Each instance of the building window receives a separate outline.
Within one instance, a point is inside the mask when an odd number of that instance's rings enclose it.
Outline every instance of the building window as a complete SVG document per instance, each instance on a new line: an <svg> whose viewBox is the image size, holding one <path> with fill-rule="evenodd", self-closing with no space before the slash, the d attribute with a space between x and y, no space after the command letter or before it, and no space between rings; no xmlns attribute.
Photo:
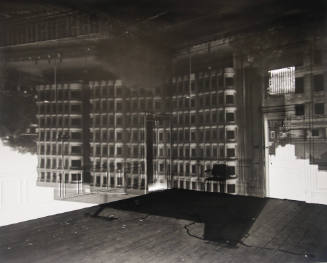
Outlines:
<svg viewBox="0 0 327 263"><path fill-rule="evenodd" d="M185 131L185 135L184 138L186 142L190 141L190 132L187 128Z"/></svg>
<svg viewBox="0 0 327 263"><path fill-rule="evenodd" d="M80 132L72 132L71 134L71 138L74 140L80 140L82 136Z"/></svg>
<svg viewBox="0 0 327 263"><path fill-rule="evenodd" d="M71 153L74 154L81 154L81 147L79 146L72 146L71 149Z"/></svg>
<svg viewBox="0 0 327 263"><path fill-rule="evenodd" d="M71 122L73 126L77 126L81 125L81 119L77 118L72 118L72 121Z"/></svg>
<svg viewBox="0 0 327 263"><path fill-rule="evenodd" d="M73 100L76 99L74 100L79 100L81 97L81 92L79 91L71 91L71 99Z"/></svg>
<svg viewBox="0 0 327 263"><path fill-rule="evenodd" d="M81 105L77 104L73 105L71 107L71 113L80 113L81 111Z"/></svg>
<svg viewBox="0 0 327 263"><path fill-rule="evenodd" d="M117 146L117 155L120 156L122 155L122 148L119 146Z"/></svg>
<svg viewBox="0 0 327 263"><path fill-rule="evenodd" d="M232 95L226 95L226 104L234 104L234 96Z"/></svg>
<svg viewBox="0 0 327 263"><path fill-rule="evenodd" d="M185 158L189 158L190 156L189 157L190 151L190 149L189 148L185 148Z"/></svg>
<svg viewBox="0 0 327 263"><path fill-rule="evenodd" d="M315 50L313 56L313 63L316 65L322 65L322 54L321 50Z"/></svg>
<svg viewBox="0 0 327 263"><path fill-rule="evenodd" d="M303 116L305 113L305 105L303 104L299 104L295 105L295 115L298 116Z"/></svg>
<svg viewBox="0 0 327 263"><path fill-rule="evenodd" d="M226 115L226 121L229 122L233 122L234 120L234 113L230 112L227 112Z"/></svg>
<svg viewBox="0 0 327 263"><path fill-rule="evenodd" d="M217 158L217 147L215 146L213 146L213 153L212 151L213 158Z"/></svg>
<svg viewBox="0 0 327 263"><path fill-rule="evenodd" d="M200 147L198 150L198 157L202 158L204 153L204 151L203 147Z"/></svg>
<svg viewBox="0 0 327 263"><path fill-rule="evenodd" d="M49 171L47 174L47 180L46 178L47 182L50 182L51 178L51 173Z"/></svg>
<svg viewBox="0 0 327 263"><path fill-rule="evenodd" d="M205 90L209 90L209 78L205 78L204 81L204 88Z"/></svg>
<svg viewBox="0 0 327 263"><path fill-rule="evenodd" d="M114 146L110 146L109 148L109 152L110 156L114 156Z"/></svg>
<svg viewBox="0 0 327 263"><path fill-rule="evenodd" d="M191 108L195 108L195 99L193 98L190 99L190 104Z"/></svg>
<svg viewBox="0 0 327 263"><path fill-rule="evenodd" d="M312 136L315 137L319 136L319 129L312 129Z"/></svg>
<svg viewBox="0 0 327 263"><path fill-rule="evenodd" d="M44 154L45 153L45 149L44 145L41 145L40 150L40 154ZM43 159L42 158L42 160L43 160Z"/></svg>
<svg viewBox="0 0 327 263"><path fill-rule="evenodd" d="M118 132L117 131L116 136L117 141L121 141L122 139L122 132Z"/></svg>
<svg viewBox="0 0 327 263"><path fill-rule="evenodd" d="M199 141L203 141L204 139L204 131L202 130L198 130L198 139Z"/></svg>
<svg viewBox="0 0 327 263"><path fill-rule="evenodd" d="M121 126L122 124L122 117L121 116L117 116L116 119L116 124L117 126Z"/></svg>
<svg viewBox="0 0 327 263"><path fill-rule="evenodd" d="M102 139L103 141L107 141L107 131L103 131L102 135Z"/></svg>
<svg viewBox="0 0 327 263"><path fill-rule="evenodd" d="M182 142L184 138L184 134L183 130L179 130L179 141Z"/></svg>
<svg viewBox="0 0 327 263"><path fill-rule="evenodd" d="M314 92L315 91L323 91L324 89L324 79L322 74L318 75L315 75L313 79Z"/></svg>
<svg viewBox="0 0 327 263"><path fill-rule="evenodd" d="M106 126L107 124L107 116L102 116L102 126Z"/></svg>
<svg viewBox="0 0 327 263"><path fill-rule="evenodd" d="M235 138L235 134L233 130L227 130L226 134L227 132L227 139L232 140Z"/></svg>
<svg viewBox="0 0 327 263"><path fill-rule="evenodd" d="M116 96L118 97L122 96L122 88L119 86L117 86L116 89Z"/></svg>
<svg viewBox="0 0 327 263"><path fill-rule="evenodd" d="M180 148L179 151L179 157L182 158L183 158L183 148Z"/></svg>
<svg viewBox="0 0 327 263"><path fill-rule="evenodd" d="M219 139L222 141L224 141L225 137L225 130L223 128L219 128Z"/></svg>
<svg viewBox="0 0 327 263"><path fill-rule="evenodd" d="M140 110L143 111L145 110L145 102L146 100L141 99L139 100L140 106Z"/></svg>
<svg viewBox="0 0 327 263"><path fill-rule="evenodd" d="M139 147L135 146L133 148L133 156L136 157L138 156L138 148Z"/></svg>
<svg viewBox="0 0 327 263"><path fill-rule="evenodd" d="M315 114L319 114L320 115L324 114L324 103L316 103L314 106Z"/></svg>
<svg viewBox="0 0 327 263"><path fill-rule="evenodd" d="M228 148L227 151L227 157L235 157L235 149L233 148Z"/></svg>
<svg viewBox="0 0 327 263"><path fill-rule="evenodd" d="M109 133L109 139L110 141L114 141L114 130L110 130Z"/></svg>
<svg viewBox="0 0 327 263"><path fill-rule="evenodd" d="M196 166L197 165L193 164L191 166L191 172L192 174L196 174ZM193 189L196 187L192 187Z"/></svg>
<svg viewBox="0 0 327 263"><path fill-rule="evenodd" d="M52 180L52 182L56 182L57 181L57 177L56 173L53 173Z"/></svg>
<svg viewBox="0 0 327 263"><path fill-rule="evenodd" d="M72 168L81 168L81 160L72 160L71 163Z"/></svg>
<svg viewBox="0 0 327 263"><path fill-rule="evenodd" d="M53 159L52 162L52 167L53 169L57 168L57 166L56 159Z"/></svg>
<svg viewBox="0 0 327 263"><path fill-rule="evenodd" d="M156 110L160 110L160 101L155 101L155 108Z"/></svg>
<svg viewBox="0 0 327 263"><path fill-rule="evenodd" d="M226 79L225 77L225 82L226 86L231 86L235 83L234 82L233 78L227 77Z"/></svg>
<svg viewBox="0 0 327 263"><path fill-rule="evenodd" d="M206 124L210 124L210 120L211 122L210 117L210 112L206 112L205 115L205 120Z"/></svg>
<svg viewBox="0 0 327 263"><path fill-rule="evenodd" d="M114 102L111 100L107 102L107 107L109 112L112 112L114 109Z"/></svg>
<svg viewBox="0 0 327 263"><path fill-rule="evenodd" d="M211 81L211 89L214 90L217 88L217 77L216 76L212 76Z"/></svg>
<svg viewBox="0 0 327 263"><path fill-rule="evenodd" d="M211 136L210 137L211 134L211 133L209 129L206 129L205 132L205 141L209 141L212 139L210 138Z"/></svg>
<svg viewBox="0 0 327 263"><path fill-rule="evenodd" d="M100 155L101 151L100 145L97 145L96 148L96 155Z"/></svg>
<svg viewBox="0 0 327 263"><path fill-rule="evenodd" d="M129 100L126 100L125 103L125 108L127 112L129 112L131 107L131 104Z"/></svg>
<svg viewBox="0 0 327 263"><path fill-rule="evenodd" d="M134 114L132 118L133 126L137 126L138 124L138 117L135 115Z"/></svg>
<svg viewBox="0 0 327 263"><path fill-rule="evenodd" d="M109 115L109 125L113 126L114 124L114 115Z"/></svg>
<svg viewBox="0 0 327 263"><path fill-rule="evenodd" d="M137 100L133 100L132 106L132 110L135 111L139 110L138 109L138 101Z"/></svg>
<svg viewBox="0 0 327 263"><path fill-rule="evenodd" d="M184 119L185 117L185 125L189 125L190 118L189 114L185 114Z"/></svg>
<svg viewBox="0 0 327 263"><path fill-rule="evenodd" d="M205 98L205 105L207 108L210 104L210 98L211 100L210 95L206 95Z"/></svg>
<svg viewBox="0 0 327 263"><path fill-rule="evenodd" d="M116 110L118 111L122 111L122 105L121 101L117 101L116 104Z"/></svg>
<svg viewBox="0 0 327 263"><path fill-rule="evenodd" d="M271 95L280 95L290 93L294 93L295 91L295 67L293 66L291 67L290 67L279 69L269 71L269 81L268 94Z"/></svg>
<svg viewBox="0 0 327 263"><path fill-rule="evenodd" d="M191 116L191 124L195 124L195 115L193 113Z"/></svg>
<svg viewBox="0 0 327 263"><path fill-rule="evenodd" d="M229 172L231 175L235 175L235 166L228 166Z"/></svg>
<svg viewBox="0 0 327 263"><path fill-rule="evenodd" d="M179 168L179 172L181 173L184 173L184 167L182 163L179 165L180 170Z"/></svg>
<svg viewBox="0 0 327 263"><path fill-rule="evenodd" d="M224 148L225 147L220 147L219 151L220 150L219 156L220 154L220 158L224 158L225 153Z"/></svg>
<svg viewBox="0 0 327 263"><path fill-rule="evenodd" d="M190 172L190 166L188 162L187 164L186 162L185 167L186 176L189 176Z"/></svg>
<svg viewBox="0 0 327 263"><path fill-rule="evenodd" d="M224 123L225 121L224 115L224 111L219 111L219 121L220 123Z"/></svg>
<svg viewBox="0 0 327 263"><path fill-rule="evenodd" d="M220 105L224 104L224 94L222 93L221 92L218 96L218 102Z"/></svg>
<svg viewBox="0 0 327 263"><path fill-rule="evenodd" d="M95 119L95 124L96 126L100 126L100 116L96 116Z"/></svg>
<svg viewBox="0 0 327 263"><path fill-rule="evenodd" d="M235 191L235 184L228 184L227 187L227 192L230 193L235 193L236 189Z"/></svg>
<svg viewBox="0 0 327 263"><path fill-rule="evenodd" d="M103 156L107 156L108 154L108 147L107 146L103 146L102 151Z"/></svg>
<svg viewBox="0 0 327 263"><path fill-rule="evenodd" d="M95 134L95 139L96 141L100 141L100 131L96 131Z"/></svg>
<svg viewBox="0 0 327 263"><path fill-rule="evenodd" d="M211 151L210 146L207 146L206 149L206 157L209 158L211 157Z"/></svg>
<svg viewBox="0 0 327 263"><path fill-rule="evenodd" d="M138 131L134 131L132 132L133 140L136 142L140 141L139 140L138 135Z"/></svg>
<svg viewBox="0 0 327 263"><path fill-rule="evenodd" d="M212 129L211 130L211 135L212 133L211 137L212 135L212 140L216 140L217 138L217 130L218 129L214 128Z"/></svg>
<svg viewBox="0 0 327 263"><path fill-rule="evenodd" d="M302 77L298 77L300 78L296 78L295 81L295 92L296 94L300 94L304 93L304 78Z"/></svg>

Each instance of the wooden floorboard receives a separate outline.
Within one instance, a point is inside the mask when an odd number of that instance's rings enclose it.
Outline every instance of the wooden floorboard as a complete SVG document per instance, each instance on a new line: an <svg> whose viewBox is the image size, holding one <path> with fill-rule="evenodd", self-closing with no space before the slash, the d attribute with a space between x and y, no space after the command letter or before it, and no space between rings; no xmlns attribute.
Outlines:
<svg viewBox="0 0 327 263"><path fill-rule="evenodd" d="M327 206L309 204L283 200L230 196L226 195L172 190L107 204L21 223L0 228L0 262L149 262L266 262L308 262L327 261Z"/></svg>

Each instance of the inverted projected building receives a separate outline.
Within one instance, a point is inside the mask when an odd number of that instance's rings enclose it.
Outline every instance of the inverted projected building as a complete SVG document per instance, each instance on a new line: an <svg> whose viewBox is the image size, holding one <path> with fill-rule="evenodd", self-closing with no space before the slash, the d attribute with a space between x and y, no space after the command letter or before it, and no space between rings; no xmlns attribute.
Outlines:
<svg viewBox="0 0 327 263"><path fill-rule="evenodd" d="M234 85L234 72L233 68L223 68L221 69L212 69L202 72L191 73L190 75L175 76L173 79L172 114L173 129L172 130L172 139L173 173L174 187L178 188L187 189L217 192L225 192L236 193L237 157L237 125L236 116L237 112L236 99L237 94ZM214 164L225 164L232 168L235 179L229 179L226 186L214 181L206 181Z"/></svg>
<svg viewBox="0 0 327 263"><path fill-rule="evenodd" d="M38 169L39 175L38 180L39 184L86 184L98 189L128 188L136 191L145 190L147 181L167 187L207 191L236 193L236 179L229 180L227 186L220 189L218 183L205 180L213 164L223 163L231 167L237 176L237 152L236 91L233 85L234 68L225 68L217 71L193 73L189 76L174 77L172 83L173 94L168 94L166 87L149 90L124 86L121 80L96 81L37 86L39 96L38 107L39 132L38 149L39 162ZM150 142L145 140L150 137Z"/></svg>
<svg viewBox="0 0 327 263"><path fill-rule="evenodd" d="M37 143L38 159L38 183L42 185L44 183L55 186L57 183L66 182L64 183L79 182L82 180L82 176L86 170L85 161L87 157L86 154L85 140L84 111L85 104L83 101L84 92L82 83L70 83L68 84L63 84L41 85L37 87L38 97L38 103L37 101L38 111L37 116L39 124L39 135Z"/></svg>
<svg viewBox="0 0 327 263"><path fill-rule="evenodd" d="M145 137L147 132L151 132L153 138L151 147L153 164L152 171L154 179L165 182L169 176L169 162L170 146L169 139L170 127L167 123L167 119L162 117L166 108L167 99L163 95L164 90L161 88L150 90L135 87L131 88L127 87L120 80L94 81L89 83L91 108L90 113L90 121L89 130L90 153L92 185L102 188L112 188L123 187L136 190L145 190L146 184L146 171L147 167L146 150L147 147ZM146 131L146 121L150 116L153 118L154 128L150 130Z"/></svg>

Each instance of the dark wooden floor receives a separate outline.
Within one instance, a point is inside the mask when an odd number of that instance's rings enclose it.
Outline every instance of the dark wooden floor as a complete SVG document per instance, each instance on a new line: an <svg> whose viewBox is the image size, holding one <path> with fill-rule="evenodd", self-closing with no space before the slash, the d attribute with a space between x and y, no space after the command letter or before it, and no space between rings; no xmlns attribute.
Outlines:
<svg viewBox="0 0 327 263"><path fill-rule="evenodd" d="M168 262L311 262L327 261L327 206L315 205L292 201L246 197L188 191L169 190L103 205L8 226L0 228L0 262Z"/></svg>

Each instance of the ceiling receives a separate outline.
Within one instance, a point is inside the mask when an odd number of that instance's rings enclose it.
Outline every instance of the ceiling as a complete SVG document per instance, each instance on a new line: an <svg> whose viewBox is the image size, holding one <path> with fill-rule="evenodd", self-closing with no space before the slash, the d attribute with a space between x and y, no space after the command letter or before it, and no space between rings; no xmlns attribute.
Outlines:
<svg viewBox="0 0 327 263"><path fill-rule="evenodd" d="M175 43L183 44L196 38L213 34L225 34L249 30L254 28L258 28L277 23L283 24L292 23L300 24L313 20L319 20L326 25L327 1L321 0L310 1L304 0L204 0L155 0L64 0L32 0L27 2L22 0L14 1L2 0L0 4L0 23L5 24L38 16L47 16L55 13L75 11L92 15L113 23L118 22L124 30L162 40L162 34L166 33L168 43L173 38Z"/></svg>

